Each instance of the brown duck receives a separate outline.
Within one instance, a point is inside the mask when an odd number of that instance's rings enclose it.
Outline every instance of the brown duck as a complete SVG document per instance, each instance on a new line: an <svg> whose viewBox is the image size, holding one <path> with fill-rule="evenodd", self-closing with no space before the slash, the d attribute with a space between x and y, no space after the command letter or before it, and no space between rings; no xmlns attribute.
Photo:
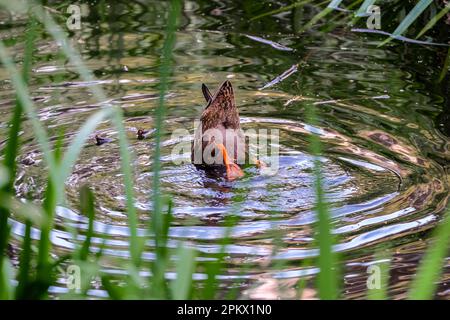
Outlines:
<svg viewBox="0 0 450 320"><path fill-rule="evenodd" d="M240 166L245 163L247 153L245 137L240 127L240 120L238 111L235 102L233 88L230 81L226 80L218 89L213 96L205 84L202 85L202 91L207 103L205 108L202 113L199 125L195 133L191 151L191 160L197 167L216 174L225 175L226 180L234 180L243 176L244 174Z"/></svg>

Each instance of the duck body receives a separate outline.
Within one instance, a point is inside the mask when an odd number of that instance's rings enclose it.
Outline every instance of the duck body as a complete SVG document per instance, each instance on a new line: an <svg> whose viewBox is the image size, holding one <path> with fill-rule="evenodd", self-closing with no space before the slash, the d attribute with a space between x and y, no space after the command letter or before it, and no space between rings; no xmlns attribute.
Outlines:
<svg viewBox="0 0 450 320"><path fill-rule="evenodd" d="M217 90L213 96L205 84L202 85L203 94L207 103L200 118L200 123L197 128L194 137L191 150L191 161L197 168L202 169L214 175L222 175L228 180L234 180L244 175L240 165L244 164L246 159L246 143L245 136L240 127L240 120L238 111L235 102L233 88L230 81L226 80Z"/></svg>

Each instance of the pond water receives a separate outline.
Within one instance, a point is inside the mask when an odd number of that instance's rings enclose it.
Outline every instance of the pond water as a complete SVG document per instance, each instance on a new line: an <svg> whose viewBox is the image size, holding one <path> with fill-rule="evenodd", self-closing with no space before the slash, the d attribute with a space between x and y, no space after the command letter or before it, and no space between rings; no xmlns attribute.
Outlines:
<svg viewBox="0 0 450 320"><path fill-rule="evenodd" d="M219 250L224 236L226 216L233 212L238 219L231 233L232 243L226 247L227 272L221 278L236 281L243 297L256 298L263 296L289 298L295 297L295 285L299 278L311 279L319 270L306 261L318 253L313 243L314 174L309 142L310 134L318 134L322 143L324 184L331 212L343 269L345 297L352 299L365 297L368 266L377 262L373 255L382 248L390 252L391 296L402 299L429 238L429 231L436 225L448 201L449 187L448 179L449 139L440 129L439 114L445 114L444 96L437 90L432 90L431 62L437 49L418 45L378 48L373 39L348 31L294 33L295 25L309 20L293 11L250 22L246 6L230 2L186 1L172 56L173 69L166 98L165 134L162 138L161 188L173 198L174 206L169 246L176 248L178 240L187 240L199 250L199 261L211 260ZM55 140L61 132L68 143L84 121L105 103L118 104L124 111L126 128L134 158L136 204L139 214L140 232L144 234L151 206L154 111L158 104L159 60L164 39L166 4L157 1L145 6L133 1L91 7L88 16L83 18L82 29L73 33L71 39L107 94L108 100L98 104L88 89L94 84L82 81L68 61L58 52L58 44L41 30L33 63L30 89L39 117ZM232 182L208 177L189 163L175 164L174 160L189 160L189 152L173 155L173 147L181 142L190 143L192 136L172 136L175 129L187 129L191 134L205 104L201 91L202 82L214 89L227 78L232 82L243 130L279 130L279 170L275 176L263 176L254 168L248 168L244 179ZM98 250L106 238L104 271L114 274L126 273L120 267L128 257L128 234L125 201L116 131L108 121L99 125L96 134L113 140L98 147L92 135L66 184L67 200L58 210L52 237L54 255L58 256L74 249L71 228L76 228L81 238L87 227L87 220L78 211L78 192L81 185L89 184L96 194L96 208L94 250ZM29 122L25 120L16 188L19 197L41 201L46 184L43 160ZM16 96L4 68L0 72L0 145L4 143ZM26 20L20 16L1 26L0 35L18 60L22 56ZM449 299L448 279L450 275L447 261L446 271L437 294L438 298ZM18 242L24 232L23 220L12 217L13 233ZM315 108L319 118L317 127L308 124L307 106ZM143 260L153 261L153 244L148 241ZM151 130L143 141L136 138L137 129ZM270 82L287 71L289 76L274 84ZM101 288L90 294L103 296ZM52 291L63 292L62 283ZM238 196L241 200L236 208L234 201ZM280 284L282 289L275 290L273 284ZM194 277L203 279L199 271ZM64 12L62 4L57 10Z"/></svg>

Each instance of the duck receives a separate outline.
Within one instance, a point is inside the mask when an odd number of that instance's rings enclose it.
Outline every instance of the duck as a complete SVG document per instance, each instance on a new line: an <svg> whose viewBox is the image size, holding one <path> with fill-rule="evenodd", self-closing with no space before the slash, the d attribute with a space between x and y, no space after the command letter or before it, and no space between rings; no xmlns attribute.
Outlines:
<svg viewBox="0 0 450 320"><path fill-rule="evenodd" d="M193 141L191 147L191 161L198 169L202 169L208 172L224 176L226 180L231 181L238 179L245 175L241 167L245 162L247 146L245 136L241 129L239 113L235 103L233 87L230 81L226 80L218 88L213 95L205 84L202 84L202 92L206 101L206 105L202 112L199 124L195 132Z"/></svg>

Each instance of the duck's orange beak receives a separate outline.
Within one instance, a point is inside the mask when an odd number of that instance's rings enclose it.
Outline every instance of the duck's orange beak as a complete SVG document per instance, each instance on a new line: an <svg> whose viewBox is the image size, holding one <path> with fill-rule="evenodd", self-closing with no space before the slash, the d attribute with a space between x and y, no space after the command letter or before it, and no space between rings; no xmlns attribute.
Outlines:
<svg viewBox="0 0 450 320"><path fill-rule="evenodd" d="M231 160L224 145L222 144L217 144L217 146L222 154L224 163L226 167L226 176L227 180L232 181L236 179L240 178L244 176L244 173L240 167Z"/></svg>

